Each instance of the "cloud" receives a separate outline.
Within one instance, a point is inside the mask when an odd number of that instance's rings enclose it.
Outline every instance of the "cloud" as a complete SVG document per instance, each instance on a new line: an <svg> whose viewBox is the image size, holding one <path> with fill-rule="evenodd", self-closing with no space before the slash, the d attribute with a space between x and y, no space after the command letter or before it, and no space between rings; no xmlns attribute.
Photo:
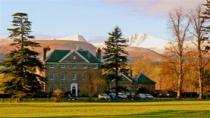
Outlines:
<svg viewBox="0 0 210 118"><path fill-rule="evenodd" d="M152 14L163 15L167 14L171 11L175 9L180 7L186 10L188 10L196 7L200 4L205 2L205 0L106 0L104 1L110 4L121 5L128 6L134 9L136 11L134 12L143 13L148 13Z"/></svg>

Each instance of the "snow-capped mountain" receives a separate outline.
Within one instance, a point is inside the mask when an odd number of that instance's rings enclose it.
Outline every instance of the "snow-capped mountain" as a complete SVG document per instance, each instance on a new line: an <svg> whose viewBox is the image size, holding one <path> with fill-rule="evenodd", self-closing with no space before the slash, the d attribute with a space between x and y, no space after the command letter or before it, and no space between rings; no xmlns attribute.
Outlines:
<svg viewBox="0 0 210 118"><path fill-rule="evenodd" d="M128 47L130 47L145 48L150 49L159 53L163 53L165 49L165 47L167 47L169 43L169 41L156 37L149 35L148 35L144 33L136 33L136 34L129 36L128 36L124 38L128 40ZM91 43L97 47L103 47L105 46L104 41L100 40L101 41L96 41Z"/></svg>
<svg viewBox="0 0 210 118"><path fill-rule="evenodd" d="M147 48L155 51L161 53L164 51L166 46L168 45L169 41L156 37L149 35L148 35L144 33L138 33L140 34L135 34L127 37L126 39L128 40L128 45L131 47L138 47Z"/></svg>
<svg viewBox="0 0 210 118"><path fill-rule="evenodd" d="M55 40L63 40L76 41L86 42L86 40L82 35L78 34L77 35L69 36L56 38Z"/></svg>

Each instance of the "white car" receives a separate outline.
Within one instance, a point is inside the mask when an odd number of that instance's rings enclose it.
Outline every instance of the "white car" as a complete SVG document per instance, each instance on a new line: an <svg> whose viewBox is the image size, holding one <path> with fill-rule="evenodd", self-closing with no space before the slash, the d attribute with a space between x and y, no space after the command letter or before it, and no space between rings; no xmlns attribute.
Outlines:
<svg viewBox="0 0 210 118"><path fill-rule="evenodd" d="M123 93L118 93L118 97L122 99L127 99L127 95L126 95Z"/></svg>
<svg viewBox="0 0 210 118"><path fill-rule="evenodd" d="M146 98L153 99L155 97L150 94L145 94Z"/></svg>
<svg viewBox="0 0 210 118"><path fill-rule="evenodd" d="M100 94L98 95L98 99L102 99L109 100L112 98L110 96L104 93L105 94Z"/></svg>
<svg viewBox="0 0 210 118"><path fill-rule="evenodd" d="M145 94L139 93L138 96L138 98L145 99L147 98Z"/></svg>

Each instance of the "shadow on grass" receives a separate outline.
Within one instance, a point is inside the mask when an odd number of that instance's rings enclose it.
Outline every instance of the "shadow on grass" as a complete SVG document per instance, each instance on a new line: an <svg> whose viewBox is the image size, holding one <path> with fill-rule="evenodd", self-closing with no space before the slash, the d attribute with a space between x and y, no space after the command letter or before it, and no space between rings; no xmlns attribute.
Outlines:
<svg viewBox="0 0 210 118"><path fill-rule="evenodd" d="M109 115L105 116L57 116L47 117L50 118L210 118L210 111L181 111L168 110L168 111L153 112L149 113L141 114L122 115L108 116ZM46 117L40 117L43 118L48 118Z"/></svg>

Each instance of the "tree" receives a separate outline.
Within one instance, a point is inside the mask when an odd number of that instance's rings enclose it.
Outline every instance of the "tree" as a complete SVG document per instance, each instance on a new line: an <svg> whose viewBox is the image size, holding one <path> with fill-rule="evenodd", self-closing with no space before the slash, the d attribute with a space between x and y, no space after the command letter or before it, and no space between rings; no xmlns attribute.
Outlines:
<svg viewBox="0 0 210 118"><path fill-rule="evenodd" d="M120 77L118 76L120 72L125 72L127 63L127 55L128 53L123 49L127 46L126 43L127 41L123 38L122 37L122 33L120 28L119 27L115 27L113 31L114 32L109 33L109 37L107 41L105 41L106 47L104 49L105 52L104 53L103 60L104 58L104 64L102 66L107 72L113 74L114 76L116 97L118 97L118 82L120 79Z"/></svg>
<svg viewBox="0 0 210 118"><path fill-rule="evenodd" d="M202 16L202 12L201 7L200 5L195 11L191 13L190 17L193 31L192 33L194 38L196 41L195 46L196 44L197 50L197 64L196 72L198 73L199 87L199 99L202 99L203 97L203 83L205 72L205 66L210 62L206 60L207 56L208 50L206 43L208 40L206 29L204 25L205 24L205 20ZM210 6L210 3L209 4Z"/></svg>
<svg viewBox="0 0 210 118"><path fill-rule="evenodd" d="M184 47L184 43L186 40L187 35L189 28L190 22L189 20L183 12L182 9L177 9L176 8L175 13L170 13L169 18L170 26L172 33L173 34L175 39L173 44L172 42L170 50L173 54L173 58L176 59L177 59L178 64L177 62L176 72L178 76L178 82L177 95L177 99L180 99L181 97L182 88L184 76L184 72L183 68L184 62L184 53L185 49Z"/></svg>
<svg viewBox="0 0 210 118"><path fill-rule="evenodd" d="M6 55L6 57L2 63L1 63L3 67L0 71L0 73L4 74L5 78L9 77L11 79L9 79L3 83L4 93L8 93L13 95L13 97L21 98L25 96L32 96L36 93L41 91L41 82L44 81L44 78L35 73L37 67L38 68L43 69L43 65L39 59L38 58L39 53L32 50L34 47L38 47L41 46L37 43L29 40L35 37L30 35L31 29L31 23L28 19L28 15L25 13L14 13L13 16L12 24L12 28L7 28L10 32L10 38L13 39L13 43L11 44L14 48L13 50Z"/></svg>

